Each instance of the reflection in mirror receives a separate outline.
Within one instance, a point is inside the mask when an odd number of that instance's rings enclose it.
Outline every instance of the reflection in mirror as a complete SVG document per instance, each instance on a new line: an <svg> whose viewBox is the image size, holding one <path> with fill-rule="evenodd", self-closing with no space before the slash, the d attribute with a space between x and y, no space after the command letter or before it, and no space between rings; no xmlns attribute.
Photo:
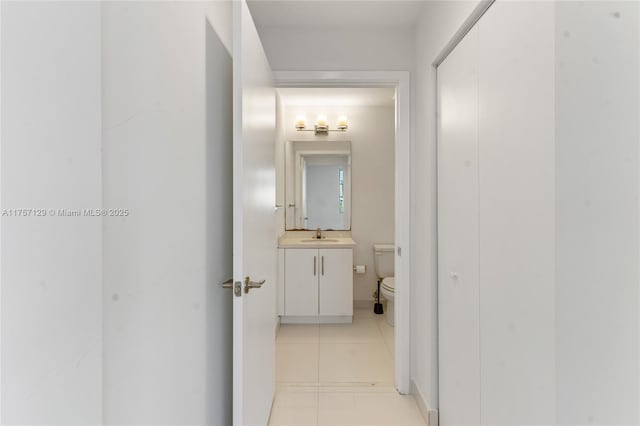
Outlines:
<svg viewBox="0 0 640 426"><path fill-rule="evenodd" d="M346 222L345 205L345 172L348 167L348 155L320 155L310 154L301 156L301 168L300 173L302 173L299 203L301 210L297 223L302 224L301 228L310 229L327 229L342 230L350 228Z"/></svg>
<svg viewBox="0 0 640 426"><path fill-rule="evenodd" d="M289 141L287 145L286 175L287 193L287 230L298 229L350 230L351 206L350 200L351 184L351 151L349 142Z"/></svg>

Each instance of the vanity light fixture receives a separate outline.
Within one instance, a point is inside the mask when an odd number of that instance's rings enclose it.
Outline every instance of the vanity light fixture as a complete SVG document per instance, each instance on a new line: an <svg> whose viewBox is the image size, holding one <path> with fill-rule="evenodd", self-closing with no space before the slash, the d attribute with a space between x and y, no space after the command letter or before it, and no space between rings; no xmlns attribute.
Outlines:
<svg viewBox="0 0 640 426"><path fill-rule="evenodd" d="M318 115L316 122L313 129L306 129L306 119L303 115L296 116L295 127L297 131L311 131L315 132L315 135L328 135L329 132L345 132L348 128L347 116L341 116L338 118L337 129L335 130L330 130L329 127L326 115Z"/></svg>

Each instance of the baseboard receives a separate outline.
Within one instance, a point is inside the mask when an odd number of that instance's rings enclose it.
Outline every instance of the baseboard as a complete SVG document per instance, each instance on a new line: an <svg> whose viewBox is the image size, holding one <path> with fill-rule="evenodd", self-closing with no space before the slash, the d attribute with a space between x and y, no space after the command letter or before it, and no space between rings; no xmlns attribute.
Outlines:
<svg viewBox="0 0 640 426"><path fill-rule="evenodd" d="M352 323L352 316L282 316L279 321L283 324L331 324L348 323Z"/></svg>
<svg viewBox="0 0 640 426"><path fill-rule="evenodd" d="M426 422L427 426L439 426L439 418L437 409L429 409L428 405L420 390L416 384L414 380L411 380L411 392L415 400L421 414Z"/></svg>

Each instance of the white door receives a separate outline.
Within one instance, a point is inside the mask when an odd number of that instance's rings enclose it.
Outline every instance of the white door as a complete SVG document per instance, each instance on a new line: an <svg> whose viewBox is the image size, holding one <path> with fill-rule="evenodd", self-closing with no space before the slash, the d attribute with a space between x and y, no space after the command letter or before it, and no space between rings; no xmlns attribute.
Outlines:
<svg viewBox="0 0 640 426"><path fill-rule="evenodd" d="M569 43L576 34L572 26L559 28L555 21L556 5L552 2L522 2L496 1L478 22L478 133L479 243L481 398L481 423L485 425L508 424L563 424L556 419L557 398L556 366L556 343L565 344L556 334L558 325L556 315L565 316L568 312L555 310L555 297L562 292L556 286L556 258L556 235L565 235L563 228L556 234L556 204L565 206L590 197L576 193L556 193L556 168L581 157L577 151L556 160L556 134L555 119L565 114L556 115L557 90L575 87L573 80L556 80L556 69L563 69L563 61L556 62L556 30L562 28L562 43ZM571 280L579 279L582 267L572 263ZM582 50L576 50L572 57L592 58ZM572 135L577 146L584 147L581 135ZM612 417L602 422L613 424ZM597 151L591 151L587 156L595 156ZM570 363L584 361L571 358ZM574 36L565 37L566 30ZM584 75L581 66L578 75ZM587 406L580 411L592 410Z"/></svg>
<svg viewBox="0 0 640 426"><path fill-rule="evenodd" d="M275 384L276 269L275 176L275 91L270 68L245 0L233 3L234 38L233 43L234 114L233 205L234 214L233 235L233 264L234 286L242 286L240 293L234 287L233 318L233 425L262 426L267 424L273 399ZM245 283L246 277L255 283L265 281L260 288L248 289Z"/></svg>
<svg viewBox="0 0 640 426"><path fill-rule="evenodd" d="M438 250L439 378L440 421L442 425L480 425L480 363L478 249L478 81L477 60L478 28L474 27L438 68L438 97L439 101L438 140Z"/></svg>

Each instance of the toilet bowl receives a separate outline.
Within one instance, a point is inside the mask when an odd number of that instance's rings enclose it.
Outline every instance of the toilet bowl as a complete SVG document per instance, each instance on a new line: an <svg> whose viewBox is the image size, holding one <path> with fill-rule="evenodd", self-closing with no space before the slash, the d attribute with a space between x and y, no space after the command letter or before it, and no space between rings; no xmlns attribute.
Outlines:
<svg viewBox="0 0 640 426"><path fill-rule="evenodd" d="M394 303L395 285L395 281L394 277L387 277L382 280L380 287L381 295L387 300L386 308L384 313L386 322L391 326L394 326Z"/></svg>

